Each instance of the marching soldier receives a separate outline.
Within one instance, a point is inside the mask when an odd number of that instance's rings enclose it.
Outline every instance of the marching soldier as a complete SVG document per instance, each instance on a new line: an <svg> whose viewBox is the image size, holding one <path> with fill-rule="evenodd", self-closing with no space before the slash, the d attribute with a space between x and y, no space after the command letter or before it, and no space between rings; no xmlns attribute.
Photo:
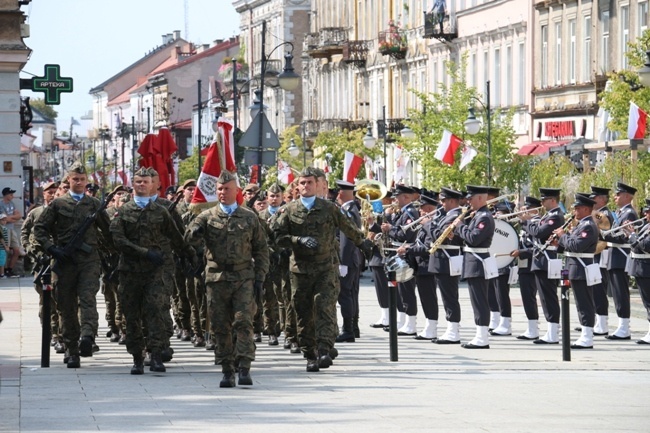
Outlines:
<svg viewBox="0 0 650 433"><path fill-rule="evenodd" d="M630 239L632 247L631 257L632 259L632 267L631 276L634 276L638 285L641 299L647 312L647 318L650 323L650 226L650 199L646 198L643 210L644 216L646 220L645 224L639 232L638 236L633 234ZM650 328L648 332L644 337L636 341L637 344L644 345L650 345Z"/></svg>
<svg viewBox="0 0 650 433"><path fill-rule="evenodd" d="M535 247L533 253L531 269L534 273L537 288L547 322L547 332L543 337L533 340L534 344L559 344L558 336L560 313L559 301L557 291L558 279L548 279L548 272L549 260L557 258L557 249L554 245L546 247L544 251L540 251L555 229L561 227L564 223L564 214L558 205L561 190L552 188L539 188L541 196L540 200L546 211L545 215L537 221L529 220L522 222L522 227L533 240Z"/></svg>
<svg viewBox="0 0 650 433"><path fill-rule="evenodd" d="M98 200L85 194L87 179L85 167L77 162L70 167L67 176L70 186L70 192L52 201L51 205L46 207L34 227L34 235L39 247L55 259L52 275L52 280L55 287L55 296L60 315L62 335L66 349L65 362L68 368L80 368L80 356L92 357L94 340L98 330L98 315L96 303L96 296L99 289L100 263L97 247L100 241L108 243L107 248L112 248L109 231L109 219L105 211L98 212L101 204ZM72 252L66 246L76 234L86 218L96 212L97 217L83 235L83 248Z"/></svg>
<svg viewBox="0 0 650 433"><path fill-rule="evenodd" d="M339 255L340 259L339 272L340 290L338 298L338 302L341 308L341 314L343 318L343 324L341 332L336 338L336 342L355 342L355 338L359 338L358 330L359 310L359 280L364 259L358 248L344 233L339 233ZM354 199L354 184L346 181L336 181L339 191L336 199L341 208L341 212L349 218L357 228L361 228L361 219L360 210Z"/></svg>
<svg viewBox="0 0 650 433"><path fill-rule="evenodd" d="M488 299L488 282L486 272L484 268L484 260L489 257L489 251L494 233L495 225L493 217L487 206L487 187L467 185L467 196L469 204L475 214L468 224L461 223L456 227L455 232L465 243L462 276L468 282L470 299L473 308L476 327L476 336L468 343L463 343L461 347L469 349L489 349L488 327L490 319Z"/></svg>
<svg viewBox="0 0 650 433"><path fill-rule="evenodd" d="M293 303L296 310L298 330L298 340L303 354L307 360L307 371L314 372L331 365L332 336L337 332L336 323L336 300L338 296L338 277L335 244L336 227L338 228L368 255L371 253L372 243L364 238L362 232L331 202L316 197L316 181L317 173L312 167L306 167L299 177L300 199L287 204L279 212L271 227L280 246L293 248L291 263Z"/></svg>
<svg viewBox="0 0 650 433"><path fill-rule="evenodd" d="M239 385L253 385L250 373L251 363L255 358L255 345L253 339L253 320L257 306L254 298L262 296L263 285L269 266L269 250L264 230L257 215L252 211L237 204L237 185L235 175L223 170L216 181L216 194L219 201L218 205L199 214L190 224L185 235L190 244L205 240L207 263L205 273L210 324L216 339L215 363L221 365L224 376L220 383L220 387L232 387L236 386L234 373L235 367L239 367ZM232 340L236 334L236 343Z"/></svg>
<svg viewBox="0 0 650 433"><path fill-rule="evenodd" d="M594 336L605 336L609 334L608 321L609 302L607 293L609 285L608 280L608 273L605 266L600 265L602 282L592 286L595 308L596 320L593 331ZM608 207L610 189L593 186L591 186L592 193L590 197L595 203L596 215L602 218L606 218L608 228L612 227L615 221L613 213ZM600 263L601 258L601 254L596 254L594 258L596 263Z"/></svg>
<svg viewBox="0 0 650 433"><path fill-rule="evenodd" d="M630 306L629 275L625 272L626 264L630 251L630 246L627 242L628 234L625 230L619 230L601 237L608 243L607 264L610 285L619 322L618 327L613 334L606 336L610 340L630 340L631 336L629 324L630 318ZM615 201L618 208L616 212L616 221L612 227L614 229L623 225L637 220L638 216L631 204L637 189L618 181L615 196Z"/></svg>
<svg viewBox="0 0 650 433"><path fill-rule="evenodd" d="M162 244L162 238L180 254L190 257L192 253L191 248L187 247L179 230L166 208L151 200L152 172L142 167L134 175L133 181L135 194L132 200L120 207L110 227L116 247L121 252L118 266L119 276L119 285L118 289L126 322L126 349L133 357L134 364L130 374L139 375L144 373L145 338L143 334L143 325L147 328L146 348L151 351L150 371L159 372L167 371L162 359L162 352L169 339L163 316L169 315L168 292L161 290L165 273L162 266L166 264L165 255L169 254Z"/></svg>
<svg viewBox="0 0 650 433"><path fill-rule="evenodd" d="M556 228L554 232L558 239L557 243L566 256L566 266L569 272L569 279L574 293L576 306L582 327L581 337L571 345L571 349L593 349L593 330L595 319L595 314L592 287L587 285L586 271L585 267L594 263L594 254L598 240L598 229L592 217L592 210L595 202L589 198L589 194L576 193L573 214L578 223L568 235L563 228Z"/></svg>
<svg viewBox="0 0 650 433"><path fill-rule="evenodd" d="M519 249L511 252L511 256L518 259L518 272L520 291L525 314L527 318L528 324L526 331L515 338L522 340L535 340L539 338L539 326L538 328L539 315L537 303L537 285L534 273L531 269L533 260L534 240L522 227L519 234ZM531 210L518 216L520 221L531 221L531 224L538 224L541 218L537 209L542 206L541 201L536 198L526 195L522 209Z"/></svg>
<svg viewBox="0 0 650 433"><path fill-rule="evenodd" d="M381 229L385 236L388 235L390 239L403 243L411 244L415 242L417 234L414 230L402 230L402 226L409 224L418 218L418 213L413 205L414 197L416 190L411 187L403 185L397 185L395 191L395 195L398 205L402 211L393 224L385 222L381 225ZM416 282L415 278L408 281L398 283L398 288L403 306L404 314L400 311L398 323L398 335L406 335L415 336L417 332L416 322L417 314L417 302L415 292Z"/></svg>

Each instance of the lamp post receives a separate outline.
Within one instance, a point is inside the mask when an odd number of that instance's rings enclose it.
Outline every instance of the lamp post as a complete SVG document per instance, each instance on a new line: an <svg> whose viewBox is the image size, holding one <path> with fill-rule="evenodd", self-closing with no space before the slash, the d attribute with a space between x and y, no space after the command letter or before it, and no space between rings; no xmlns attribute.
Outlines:
<svg viewBox="0 0 650 433"><path fill-rule="evenodd" d="M638 70L638 74L640 83L645 87L650 87L650 49L646 53L646 61L643 67Z"/></svg>
<svg viewBox="0 0 650 433"><path fill-rule="evenodd" d="M492 181L491 158L491 120L490 97L490 82L489 79L486 83L486 105L479 98L473 97L473 99L481 105L486 113L487 123L487 178L488 186L490 186ZM469 112L467 120L464 123L465 129L468 134L473 135L477 134L481 127L481 123L475 116L474 108L469 108Z"/></svg>
<svg viewBox="0 0 650 433"><path fill-rule="evenodd" d="M198 120L198 134L197 138L198 148L198 156L197 179L199 179L201 172L201 160L202 142L201 138L202 130L202 111L201 88L201 79L197 80L198 100L198 112L197 116Z"/></svg>

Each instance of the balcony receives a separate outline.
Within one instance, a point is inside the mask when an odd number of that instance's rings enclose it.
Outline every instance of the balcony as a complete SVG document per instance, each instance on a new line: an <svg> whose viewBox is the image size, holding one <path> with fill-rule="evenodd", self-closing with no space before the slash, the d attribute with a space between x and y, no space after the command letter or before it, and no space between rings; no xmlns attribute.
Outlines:
<svg viewBox="0 0 650 433"><path fill-rule="evenodd" d="M326 119L322 120L321 125L321 129L325 131L342 130L349 129L349 120L347 119L331 118L333 119Z"/></svg>
<svg viewBox="0 0 650 433"><path fill-rule="evenodd" d="M408 51L408 42L406 34L403 30L394 27L388 30L379 32L378 37L378 46L379 52L383 55L388 55L397 60L405 59Z"/></svg>
<svg viewBox="0 0 650 433"><path fill-rule="evenodd" d="M330 27L321 29L316 33L310 33L306 35L303 47L305 52L312 58L329 58L333 55L342 54L344 45L348 38L346 29L341 27Z"/></svg>
<svg viewBox="0 0 650 433"><path fill-rule="evenodd" d="M450 15L445 15L441 17L438 15L431 12L429 13L425 13L424 22L424 38L435 38L439 40L448 42L458 37L458 34L455 17L451 17Z"/></svg>
<svg viewBox="0 0 650 433"><path fill-rule="evenodd" d="M366 65L368 53L371 42L372 41L359 40L355 41L347 41L343 46L343 61L348 64L351 64L358 68L362 68Z"/></svg>
<svg viewBox="0 0 650 433"><path fill-rule="evenodd" d="M348 128L350 131L359 130L366 130L368 126L368 121L366 120L349 120L348 123Z"/></svg>
<svg viewBox="0 0 650 433"><path fill-rule="evenodd" d="M276 59L268 59L265 67L266 77L277 77L282 70L282 60ZM254 62L253 69L253 77L259 79L261 75L262 64L261 60Z"/></svg>
<svg viewBox="0 0 650 433"><path fill-rule="evenodd" d="M384 130L386 134L386 142L394 142L395 138L391 135L399 135L404 126L403 121L406 119L398 118L392 119L386 119L386 124L384 127L384 123L381 119L377 121L378 135L380 137L384 136Z"/></svg>
<svg viewBox="0 0 650 433"><path fill-rule="evenodd" d="M307 120L305 123L305 132L308 137L316 137L320 131L320 121L318 120Z"/></svg>

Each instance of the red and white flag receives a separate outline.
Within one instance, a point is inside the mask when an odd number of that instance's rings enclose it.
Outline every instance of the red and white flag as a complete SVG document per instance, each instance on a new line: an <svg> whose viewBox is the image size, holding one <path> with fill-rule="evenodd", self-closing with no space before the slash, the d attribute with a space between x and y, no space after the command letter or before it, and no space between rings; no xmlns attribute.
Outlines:
<svg viewBox="0 0 650 433"><path fill-rule="evenodd" d="M435 158L448 165L453 165L455 161L455 154L459 147L463 143L461 139L453 134L447 130L444 130L442 138L439 144L436 152L434 156Z"/></svg>
<svg viewBox="0 0 650 433"><path fill-rule="evenodd" d="M374 180L374 162L371 157L365 156L364 158L364 162L366 173L366 179Z"/></svg>
<svg viewBox="0 0 650 433"><path fill-rule="evenodd" d="M462 151L462 154L459 166L460 171L461 170L471 162L478 153L476 149L471 146L467 145L465 145Z"/></svg>
<svg viewBox="0 0 650 433"><path fill-rule="evenodd" d="M353 183L355 182L355 179L364 161L362 157L356 155L346 150L344 160L344 167L343 180Z"/></svg>
<svg viewBox="0 0 650 433"><path fill-rule="evenodd" d="M205 161L203 165L191 203L191 208L205 209L215 205L218 200L216 188L216 181L218 177L224 169L233 173L237 173L237 169L234 158L235 157L234 142L234 127L231 120L221 117L218 121L218 129L214 141L210 144ZM239 188L237 202L241 204L243 201L239 181L236 181Z"/></svg>
<svg viewBox="0 0 650 433"><path fill-rule="evenodd" d="M628 125L628 139L642 139L645 137L647 117L647 113L642 110L634 103L630 102L629 118Z"/></svg>
<svg viewBox="0 0 650 433"><path fill-rule="evenodd" d="M294 181L295 177L291 168L287 163L281 160L278 160L278 180L287 185Z"/></svg>

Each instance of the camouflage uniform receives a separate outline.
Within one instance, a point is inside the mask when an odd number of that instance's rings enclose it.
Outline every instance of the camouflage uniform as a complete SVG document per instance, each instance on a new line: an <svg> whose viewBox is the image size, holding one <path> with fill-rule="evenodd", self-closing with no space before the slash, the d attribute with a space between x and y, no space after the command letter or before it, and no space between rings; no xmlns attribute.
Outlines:
<svg viewBox="0 0 650 433"><path fill-rule="evenodd" d="M272 222L271 227L279 246L293 248L293 254L290 260L292 299L297 318L297 338L304 356L309 360L317 356L316 349L321 353L328 353L338 332L336 321L336 305L339 293L336 231L338 227L357 247L363 243L364 237L362 233L347 216L343 215L335 204L323 199L316 198L312 208L308 211L299 199L289 203L278 211L278 216ZM318 243L318 248L311 249L299 243L301 237L313 237Z"/></svg>
<svg viewBox="0 0 650 433"><path fill-rule="evenodd" d="M164 269L168 266L168 257L162 267L156 266L147 259L147 253L151 250L161 251L165 257L171 255L163 244L183 254L189 254L188 247L184 244L182 236L167 210L156 202L151 202L141 209L133 200L121 206L111 224L110 229L117 249L121 252L118 268L119 274L119 294L122 301L127 330L126 344L128 352L135 356L140 356L145 348L145 341L142 329L144 324L147 328L146 347L152 351L152 358L169 344L168 328L164 318L169 316L169 292L160 289L164 286L163 279L168 277Z"/></svg>
<svg viewBox="0 0 650 433"><path fill-rule="evenodd" d="M253 319L256 309L253 290L253 281L263 282L269 266L269 251L264 231L256 214L240 206L229 215L218 205L197 216L190 224L186 233L186 239L193 244L205 240L206 255L207 263L205 273L207 292L208 311L211 328L216 338L215 363L222 365L223 372L231 372L238 360L240 368L250 368L251 361L255 359L255 345L253 339ZM233 347L233 330L236 335L236 347Z"/></svg>
<svg viewBox="0 0 650 433"><path fill-rule="evenodd" d="M259 214L260 219L266 232L270 250L270 266L269 271L264 282L264 296L262 301L264 332L268 335L277 336L279 327L280 317L279 305L281 297L282 277L279 266L280 264L280 249L274 244L272 233L269 226L272 216L267 208ZM284 314L284 307L281 313Z"/></svg>
<svg viewBox="0 0 650 433"><path fill-rule="evenodd" d="M98 245L103 234L103 242L110 243L109 230L110 220L105 212L100 212L95 221L85 233L83 239L84 243L90 247L90 252L76 251L70 262L58 263L63 271L58 274L52 271L52 279L55 289L55 296L60 315L62 336L69 355L79 355L79 337L94 339L98 329L98 315L96 303L96 296L99 290L100 262L98 251ZM77 202L69 192L55 199L43 212L34 227L34 236L42 250L47 251L56 245L63 247L69 242L85 219L100 208L101 204L96 198L85 195Z"/></svg>
<svg viewBox="0 0 650 433"><path fill-rule="evenodd" d="M104 296L106 310L105 317L110 330L112 339L119 336L120 332L125 333L125 328L126 324L123 320L123 315L118 293L118 284L114 267L117 265L114 255L107 251L100 251L100 255L102 263L102 272L101 276L102 288L102 292ZM114 206L110 206L105 209L111 221L115 216L118 208Z"/></svg>

